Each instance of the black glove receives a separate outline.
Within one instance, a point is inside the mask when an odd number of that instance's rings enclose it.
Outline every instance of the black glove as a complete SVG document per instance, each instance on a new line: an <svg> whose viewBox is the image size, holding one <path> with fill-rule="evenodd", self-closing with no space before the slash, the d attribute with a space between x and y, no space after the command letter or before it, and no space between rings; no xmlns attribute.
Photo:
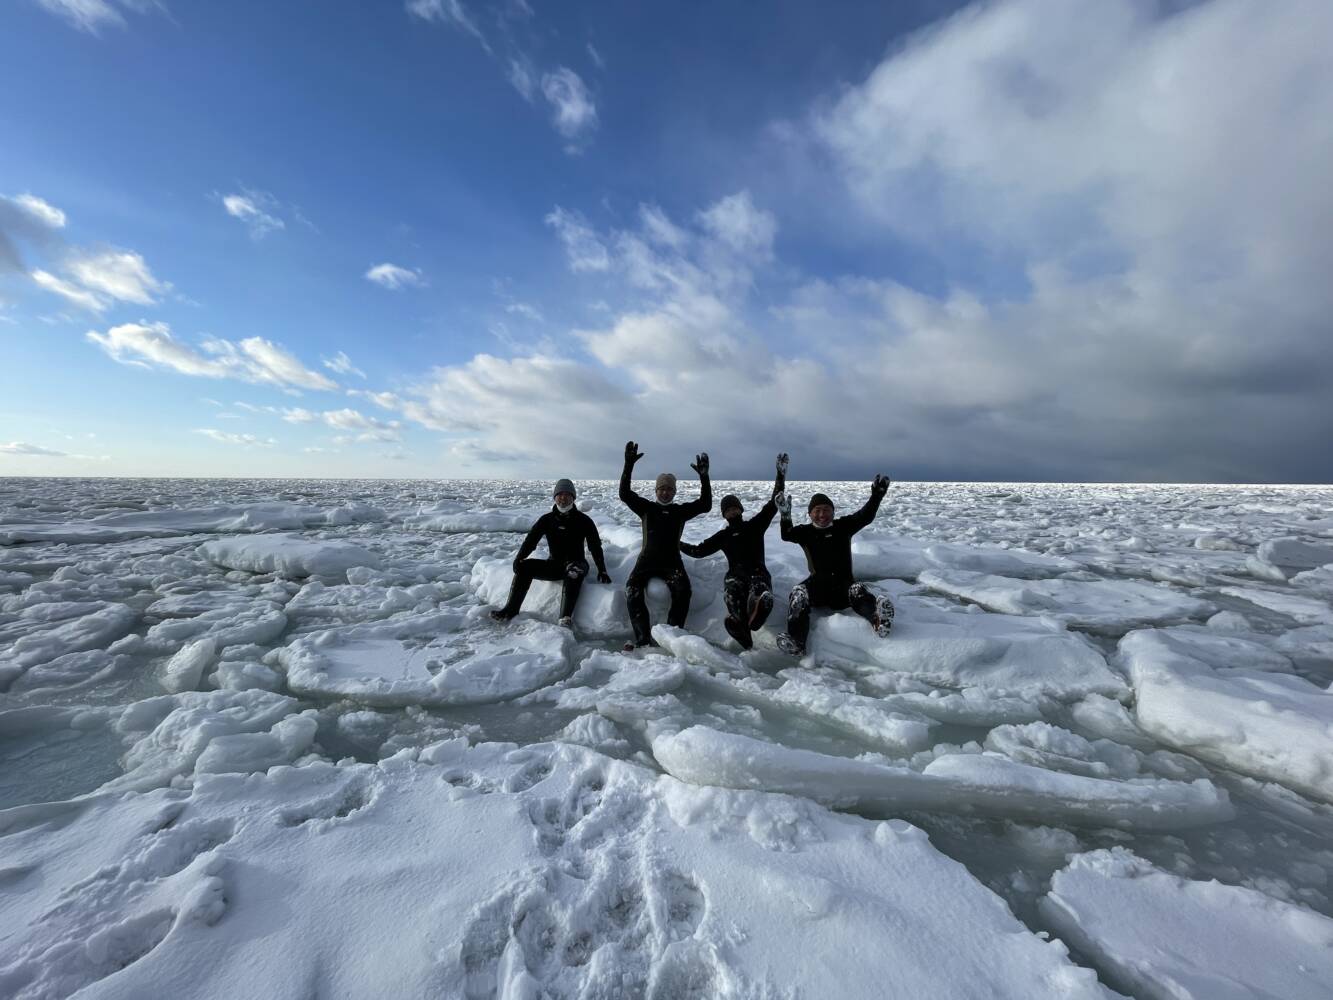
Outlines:
<svg viewBox="0 0 1333 1000"><path fill-rule="evenodd" d="M643 457L643 453L639 452L637 444L632 441L628 441L625 447L624 457L627 465L632 465Z"/></svg>
<svg viewBox="0 0 1333 1000"><path fill-rule="evenodd" d="M776 463L776 469L777 475L785 478L788 469L789 459L787 453L781 453L777 456Z"/></svg>
<svg viewBox="0 0 1333 1000"><path fill-rule="evenodd" d="M707 453L701 453L696 456L696 460L690 466L701 478L707 476L709 472L709 458Z"/></svg>
<svg viewBox="0 0 1333 1000"><path fill-rule="evenodd" d="M886 494L891 483L890 479L886 476L882 474L877 474L874 479L871 486L872 495L882 498Z"/></svg>
<svg viewBox="0 0 1333 1000"><path fill-rule="evenodd" d="M600 570L597 575L597 582L600 584L612 584L612 577L604 570Z"/></svg>
<svg viewBox="0 0 1333 1000"><path fill-rule="evenodd" d="M784 491L780 493L774 498L776 507L782 518L787 519L791 518L792 503L790 495Z"/></svg>

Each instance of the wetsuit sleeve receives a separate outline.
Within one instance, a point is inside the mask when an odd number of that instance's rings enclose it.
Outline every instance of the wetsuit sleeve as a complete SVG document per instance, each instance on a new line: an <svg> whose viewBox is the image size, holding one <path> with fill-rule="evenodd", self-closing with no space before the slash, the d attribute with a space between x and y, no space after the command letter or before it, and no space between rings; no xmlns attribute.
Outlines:
<svg viewBox="0 0 1333 1000"><path fill-rule="evenodd" d="M702 558L713 554L721 550L726 529L718 532L699 544L681 542L679 546L681 552L695 558Z"/></svg>
<svg viewBox="0 0 1333 1000"><path fill-rule="evenodd" d="M543 515L534 524L523 541L515 560L521 560L530 556L546 533L546 527L547 515Z"/></svg>
<svg viewBox="0 0 1333 1000"><path fill-rule="evenodd" d="M775 502L771 497L760 509L751 522L760 533L767 531L777 510Z"/></svg>
<svg viewBox="0 0 1333 1000"><path fill-rule="evenodd" d="M585 541L599 573L606 573L604 554L599 532L594 521L585 515L585 524L586 528Z"/></svg>
<svg viewBox="0 0 1333 1000"><path fill-rule="evenodd" d="M864 506L856 512L843 518L839 519L844 527L848 534L852 534L869 525L873 520L882 501L882 497L872 492L871 496Z"/></svg>
<svg viewBox="0 0 1333 1000"><path fill-rule="evenodd" d="M704 475L700 477L701 487L701 494L698 499L682 506L682 513L685 520L709 512L712 508L711 482L709 475Z"/></svg>
<svg viewBox="0 0 1333 1000"><path fill-rule="evenodd" d="M645 499L633 491L631 487L631 481L632 465L627 462L623 468L619 490L619 499L624 503L637 515L641 516L649 504Z"/></svg>
<svg viewBox="0 0 1333 1000"><path fill-rule="evenodd" d="M780 521L780 534L783 541L798 541L798 530L789 517L783 517Z"/></svg>

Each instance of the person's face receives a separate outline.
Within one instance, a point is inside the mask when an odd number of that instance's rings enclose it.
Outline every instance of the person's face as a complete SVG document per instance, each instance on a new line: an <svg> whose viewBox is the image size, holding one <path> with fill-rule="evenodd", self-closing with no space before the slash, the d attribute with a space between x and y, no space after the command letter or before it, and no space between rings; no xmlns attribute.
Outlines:
<svg viewBox="0 0 1333 1000"><path fill-rule="evenodd" d="M723 513L724 520L733 525L741 521L743 517L743 511L741 507L735 506L730 506Z"/></svg>
<svg viewBox="0 0 1333 1000"><path fill-rule="evenodd" d="M554 499L557 506L564 508L568 507L574 503L574 495L566 491L567 492L561 492L555 495Z"/></svg>
<svg viewBox="0 0 1333 1000"><path fill-rule="evenodd" d="M664 504L669 504L673 501L676 494L676 487L671 484L664 484L656 487L656 496L659 503Z"/></svg>
<svg viewBox="0 0 1333 1000"><path fill-rule="evenodd" d="M826 504L819 504L810 510L809 515L811 523L820 528L826 528L831 524L834 518L834 510L833 506Z"/></svg>

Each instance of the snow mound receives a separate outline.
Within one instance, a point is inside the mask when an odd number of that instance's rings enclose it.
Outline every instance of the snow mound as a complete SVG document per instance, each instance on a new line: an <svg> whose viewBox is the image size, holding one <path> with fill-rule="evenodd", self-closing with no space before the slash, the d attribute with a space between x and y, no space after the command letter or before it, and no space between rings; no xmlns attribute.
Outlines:
<svg viewBox="0 0 1333 1000"><path fill-rule="evenodd" d="M374 567L380 565L379 557L352 543L333 540L314 540L285 535L260 535L251 537L223 539L207 542L199 547L200 555L211 562L228 569L259 573L270 573L286 577L304 577L345 578L348 569L365 566Z"/></svg>
<svg viewBox="0 0 1333 1000"><path fill-rule="evenodd" d="M463 632L464 616L443 612L327 631L300 638L278 653L286 670L290 689L298 693L346 697L371 705L457 705L496 702L518 697L559 680L572 669L573 637L568 630L533 620L498 629L475 625Z"/></svg>
<svg viewBox="0 0 1333 1000"><path fill-rule="evenodd" d="M1116 697L1128 694L1123 680L1110 670L1100 652L1084 637L1070 632L1057 622L1010 615L976 613L918 598L904 597L897 600L897 614L890 637L880 639L863 619L849 614L834 614L816 621L810 647L816 662L837 665L871 677L878 671L891 671L937 685L984 690L992 694L1076 700L1091 692Z"/></svg>
<svg viewBox="0 0 1333 1000"><path fill-rule="evenodd" d="M1047 616L1073 627L1100 634L1119 635L1134 628L1174 624L1206 617L1218 610L1208 602L1180 594L1170 589L1131 581L1034 580L1022 581L982 573L927 571L920 576L919 582L934 590L974 602L991 611L1010 614Z"/></svg>
<svg viewBox="0 0 1333 1000"><path fill-rule="evenodd" d="M1078 855L1052 878L1051 892L1040 901L1040 912L1060 934L1087 954L1118 990L1151 1000L1250 1000L1257 997L1309 1000L1328 997L1333 977L1333 919L1243 887L1187 880L1165 872L1120 847Z"/></svg>
<svg viewBox="0 0 1333 1000"><path fill-rule="evenodd" d="M674 734L662 734L653 740L653 755L668 773L690 783L783 792L808 798L828 806L895 815L921 810L1016 817L1043 823L1061 822L1149 829L1175 829L1227 820L1234 814L1226 793L1205 779L1183 782L1157 779L1109 780L1047 770L992 755L956 754L937 758L922 772L779 746L740 735L694 726Z"/></svg>
<svg viewBox="0 0 1333 1000"><path fill-rule="evenodd" d="M886 980L913 999L938 1000L976 994L1006 1000L1056 995L1077 1000L1108 997L1092 972L1072 964L1063 945L1028 932L1002 901L909 824L835 815L809 802L759 793L695 788L577 747L483 745L470 750L458 739L379 763L276 768L266 775L200 774L190 795L170 790L88 800L10 820L5 870L25 883L6 908L7 945L0 980L25 996L63 996L80 991L128 996L269 997L341 996L750 998L774 995L773 984L808 997L881 998Z"/></svg>
<svg viewBox="0 0 1333 1000"><path fill-rule="evenodd" d="M1333 801L1333 694L1297 676L1247 668L1251 660L1245 649L1223 645L1224 637L1206 634L1206 630L1170 630L1135 631L1122 639L1117 654L1135 688L1138 725L1163 743L1196 757L1280 784L1325 801Z"/></svg>

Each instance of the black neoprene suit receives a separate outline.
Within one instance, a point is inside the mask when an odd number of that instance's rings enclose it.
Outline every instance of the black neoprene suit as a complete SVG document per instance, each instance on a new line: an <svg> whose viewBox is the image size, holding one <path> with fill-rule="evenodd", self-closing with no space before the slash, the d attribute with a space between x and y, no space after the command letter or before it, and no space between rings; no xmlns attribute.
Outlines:
<svg viewBox="0 0 1333 1000"><path fill-rule="evenodd" d="M788 634L803 648L806 644L810 626L810 612L813 607L841 610L849 608L873 623L879 610L876 597L865 585L856 583L853 576L851 542L853 536L872 522L883 497L873 492L870 498L856 513L835 519L828 528L820 529L811 524L794 525L784 516L780 526L782 540L800 544L806 556L810 575L793 589L789 598Z"/></svg>
<svg viewBox="0 0 1333 1000"><path fill-rule="evenodd" d="M661 504L638 495L631 488L632 463L626 462L620 482L619 497L642 521L642 550L625 584L626 601L636 645L647 645L652 637L644 593L649 580L656 577L665 581L672 596L666 623L682 628L689 610L691 586L681 558L680 538L685 522L712 509L711 482L707 474L700 475L701 495L696 501L680 504Z"/></svg>
<svg viewBox="0 0 1333 1000"><path fill-rule="evenodd" d="M542 515L528 532L517 554L514 579L509 598L501 613L510 617L519 611L533 579L563 580L560 617L571 616L589 566L584 554L585 543L600 573L606 573L603 551L599 533L592 519L576 508L563 515L553 506L552 510ZM543 538L547 541L549 552L548 559L528 558Z"/></svg>
<svg viewBox="0 0 1333 1000"><path fill-rule="evenodd" d="M764 536L776 512L776 503L770 498L752 519L735 524L731 523L699 544L681 542L680 552L695 558L702 558L720 551L727 557L728 569L724 579L724 599L728 614L733 621L727 628L747 649L750 631L763 625L772 609L772 580L765 561Z"/></svg>

